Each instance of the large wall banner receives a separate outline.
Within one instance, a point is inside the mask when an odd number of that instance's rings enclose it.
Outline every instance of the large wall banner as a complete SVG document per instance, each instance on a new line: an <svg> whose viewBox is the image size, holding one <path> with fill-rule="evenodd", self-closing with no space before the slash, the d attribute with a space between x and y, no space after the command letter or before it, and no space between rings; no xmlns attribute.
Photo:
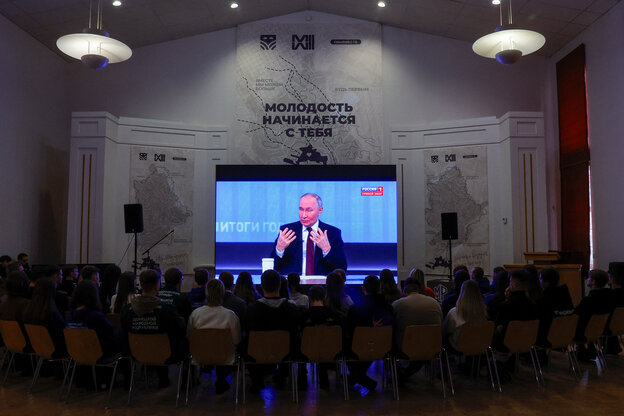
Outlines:
<svg viewBox="0 0 624 416"><path fill-rule="evenodd" d="M382 145L381 48L381 26L373 23L335 25L323 24L267 24L253 23L239 26L237 34L237 113L235 118L233 144L230 150L230 161L235 163L280 164L367 164L384 162L386 155Z"/></svg>
<svg viewBox="0 0 624 416"><path fill-rule="evenodd" d="M441 240L441 212L457 212L458 240L452 241L453 266L463 264L470 268L480 266L486 270L490 267L489 238L488 182L487 171L487 150L485 146L471 146L428 150L424 151L426 210L425 208L426 230L426 267L429 273L448 274L449 261L448 240Z"/></svg>
<svg viewBox="0 0 624 416"><path fill-rule="evenodd" d="M144 232L138 235L139 261L141 264L141 254L162 238L168 236L150 251L150 258L158 264L163 272L170 267L178 267L188 273L192 268L191 261L193 226L194 152L190 150L167 148L132 146L131 151L130 176L130 202L143 204L143 212ZM134 256L128 256L128 267L130 267Z"/></svg>

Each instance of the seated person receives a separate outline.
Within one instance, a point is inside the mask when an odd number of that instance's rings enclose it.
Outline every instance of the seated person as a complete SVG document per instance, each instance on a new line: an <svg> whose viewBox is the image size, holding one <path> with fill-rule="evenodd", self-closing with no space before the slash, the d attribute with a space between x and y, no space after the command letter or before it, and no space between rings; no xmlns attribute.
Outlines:
<svg viewBox="0 0 624 416"><path fill-rule="evenodd" d="M318 326L340 326L341 322L340 317L335 314L332 310L324 305L326 294L324 287L320 286L314 286L310 288L309 292L310 308L306 311L302 320L303 324L303 327ZM318 366L319 385L321 389L329 389L328 371L331 367L331 364L325 364L321 363Z"/></svg>
<svg viewBox="0 0 624 416"><path fill-rule="evenodd" d="M348 311L353 304L353 302L349 296L345 294L345 284L343 279L339 273L333 272L326 277L326 286L327 294L324 303L330 310L344 322L347 316Z"/></svg>
<svg viewBox="0 0 624 416"><path fill-rule="evenodd" d="M415 268L410 271L408 278L415 278L419 282L421 289L421 294L428 296L435 299L435 294L432 288L426 286L424 273L421 269Z"/></svg>
<svg viewBox="0 0 624 416"><path fill-rule="evenodd" d="M443 316L447 315L451 308L455 307L457 301L459 297L460 290L462 285L465 281L470 280L470 276L468 272L465 267L461 268L463 266L458 266L459 269L454 273L454 277L453 288L450 294L445 297L441 305Z"/></svg>
<svg viewBox="0 0 624 416"><path fill-rule="evenodd" d="M300 283L300 277L298 273L293 272L288 274L287 281L287 285L290 296L290 299L295 305L303 310L307 310L309 307L309 301L308 296L305 295L302 287Z"/></svg>
<svg viewBox="0 0 624 416"><path fill-rule="evenodd" d="M289 331L291 344L290 351L296 355L299 350L299 328L301 320L301 313L295 304L280 296L281 277L276 270L266 270L261 277L261 286L264 296L247 307L247 323L249 331L260 331L283 330ZM248 368L252 381L251 392L257 393L264 388L264 376L269 367L255 365ZM275 375L279 385L285 380L285 375L281 370ZM303 379L299 386L304 387Z"/></svg>
<svg viewBox="0 0 624 416"><path fill-rule="evenodd" d="M222 306L223 297L225 292L223 284L220 280L212 280L207 283L205 291L206 297L206 304L194 310L190 315L187 330L189 337L193 330L198 329L218 328L219 329L229 329L233 352L241 340L241 329L239 320L234 312ZM228 366L217 366L216 371L217 375L216 388L216 393L221 394L228 390L230 386L226 380L227 376L233 369ZM228 359L227 364L234 365L236 360L234 352Z"/></svg>
<svg viewBox="0 0 624 416"><path fill-rule="evenodd" d="M113 327L103 314L97 287L92 282L86 281L82 281L76 287L70 303L71 308L67 320L67 328L83 328L92 329L96 331L103 353L103 357L108 357L114 355L117 351L113 334Z"/></svg>
<svg viewBox="0 0 624 416"><path fill-rule="evenodd" d="M611 283L612 291L613 307L624 307L624 262L611 262L609 265L609 271L608 271L610 283Z"/></svg>
<svg viewBox="0 0 624 416"><path fill-rule="evenodd" d="M591 290L588 295L584 297L574 311L579 317L578 323L574 340L582 342L586 340L584 333L591 316L595 314L611 314L614 308L612 292L608 287L609 276L605 271L598 269L592 269L589 273L586 283Z"/></svg>
<svg viewBox="0 0 624 416"><path fill-rule="evenodd" d="M538 319L539 314L537 305L533 301L529 299L526 293L530 278L527 271L522 269L518 269L511 272L510 277L510 291L508 299L500 305L495 321L496 325L493 341L493 345L499 352L506 352L509 350L503 345L504 338L509 322L518 320L523 321Z"/></svg>
<svg viewBox="0 0 624 416"><path fill-rule="evenodd" d="M159 290L157 295L161 300L165 304L173 306L186 323L191 312L191 305L188 297L180 293L183 274L179 268L170 268L165 271L164 278L165 286Z"/></svg>
<svg viewBox="0 0 624 416"><path fill-rule="evenodd" d="M351 340L356 327L388 326L393 324L394 320L392 306L387 304L384 297L380 292L380 282L377 276L371 275L365 278L362 288L364 296L361 303L353 305L348 311L347 322L349 337ZM374 390L378 382L365 375L372 362L353 362L348 365L350 374L349 381L353 384L360 384L368 390ZM345 349L350 349L350 345L345 345Z"/></svg>
<svg viewBox="0 0 624 416"><path fill-rule="evenodd" d="M612 298L614 309L620 307L624 307L624 262L610 262L608 271L610 282L612 289ZM619 341L616 337L608 337L605 352L608 354L619 354L622 350ZM605 331L606 335L613 335L609 329ZM612 318L611 316L607 324L608 329Z"/></svg>
<svg viewBox="0 0 624 416"><path fill-rule="evenodd" d="M545 268L540 271L539 279L543 289L543 293L541 298L538 302L540 317L540 325L538 335L538 344L548 346L547 336L553 318L557 316L566 316L574 313L574 307L567 285L559 285L560 278L557 270L553 268Z"/></svg>
<svg viewBox="0 0 624 416"><path fill-rule="evenodd" d="M395 301L401 298L401 292L398 287L393 274L391 270L387 269L383 269L380 273L380 292L384 297L387 303L391 305Z"/></svg>
<svg viewBox="0 0 624 416"><path fill-rule="evenodd" d="M120 316L121 324L125 333L149 334L164 333L168 335L171 351L171 355L166 363L176 363L184 359L188 353L188 346L184 322L174 307L161 301L157 296L160 286L160 278L156 270L145 270L140 274L139 279L142 291L141 295L136 297L122 309ZM167 387L169 383L168 371L167 367L157 367L160 388Z"/></svg>
<svg viewBox="0 0 624 416"><path fill-rule="evenodd" d="M485 296L489 293L490 289L490 283L488 279L484 276L484 272L483 268L479 267L474 267L471 271L470 275L470 279L477 282L479 288L482 295Z"/></svg>
<svg viewBox="0 0 624 416"><path fill-rule="evenodd" d="M58 310L55 303L55 283L51 278L44 277L37 279L35 284L31 300L23 313L23 322L26 324L42 325L46 327L54 344L55 350L52 356L54 358L67 356L67 353L63 331L65 327L65 322L62 316Z"/></svg>
<svg viewBox="0 0 624 416"><path fill-rule="evenodd" d="M30 301L28 298L28 276L22 271L17 270L10 273L6 279L5 289L6 293L2 298L0 302L0 320L15 321L23 324L23 311L27 308Z"/></svg>
<svg viewBox="0 0 624 416"><path fill-rule="evenodd" d="M120 277L118 283L117 293L112 296L111 301L111 309L113 314L119 314L123 308L135 298L136 294L136 278L133 272L123 272Z"/></svg>
<svg viewBox="0 0 624 416"><path fill-rule="evenodd" d="M481 293L482 288L476 279L464 282L462 286L456 306L450 310L443 323L443 337L453 349L457 350L457 341L462 326L467 323L481 323L487 320L486 310Z"/></svg>
<svg viewBox="0 0 624 416"><path fill-rule="evenodd" d="M485 302L487 314L489 320L495 320L499 309L501 304L505 302L507 298L507 291L509 287L509 273L503 269L504 270L499 271L495 280L495 291L491 294L486 297Z"/></svg>
<svg viewBox="0 0 624 416"><path fill-rule="evenodd" d="M232 292L233 286L233 275L229 272L225 271L219 274L219 279L223 284L225 290L222 305L226 308L233 311L239 319L241 326L241 330L245 332L246 323L245 318L246 318L247 304L244 300L237 296Z"/></svg>
<svg viewBox="0 0 624 416"><path fill-rule="evenodd" d="M197 268L194 273L194 279L193 286L187 296L189 300L190 304L192 310L204 306L206 299L206 285L209 279L209 275L207 270L202 268Z"/></svg>
<svg viewBox="0 0 624 416"><path fill-rule="evenodd" d="M403 293L404 297L395 301L392 305L394 316L394 344L400 349L405 328L411 325L440 325L442 321L442 313L440 305L436 300L422 293L421 282L414 278L408 278L405 282ZM402 383L412 375L419 371L424 362L420 361L416 362L411 362L405 367L400 367L399 378L399 382Z"/></svg>
<svg viewBox="0 0 624 416"><path fill-rule="evenodd" d="M490 285L489 291L489 295L495 293L496 289L496 280L499 273L507 271L503 268L505 267L498 266L493 269L492 274L492 281Z"/></svg>

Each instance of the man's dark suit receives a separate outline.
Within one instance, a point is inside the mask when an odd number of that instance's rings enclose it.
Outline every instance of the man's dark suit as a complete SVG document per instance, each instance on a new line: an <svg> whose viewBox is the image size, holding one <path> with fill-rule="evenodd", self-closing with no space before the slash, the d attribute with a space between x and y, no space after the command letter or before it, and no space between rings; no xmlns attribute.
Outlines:
<svg viewBox="0 0 624 416"><path fill-rule="evenodd" d="M344 243L341 236L341 230L337 228L319 221L319 229L323 231L327 231L328 238L331 248L327 255L324 258L322 251L319 247L315 247L315 275L327 275L337 268L347 271L347 264L344 252ZM302 241L303 225L298 221L293 223L282 225L279 230L287 228L294 231L296 235L295 240L285 249L283 257L279 257L276 252L275 244L270 256L275 260L274 269L284 275L293 272L301 274L302 270L302 260L303 246L304 242Z"/></svg>

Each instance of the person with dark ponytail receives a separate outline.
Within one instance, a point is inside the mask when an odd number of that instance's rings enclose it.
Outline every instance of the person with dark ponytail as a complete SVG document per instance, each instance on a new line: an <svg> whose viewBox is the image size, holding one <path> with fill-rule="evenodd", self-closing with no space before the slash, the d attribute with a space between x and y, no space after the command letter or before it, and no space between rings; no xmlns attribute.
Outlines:
<svg viewBox="0 0 624 416"><path fill-rule="evenodd" d="M24 311L23 318L25 324L44 325L48 330L55 347L53 357L62 357L67 355L63 331L65 327L65 322L62 316L58 310L55 303L55 283L51 278L45 277L37 280L35 284L32 296L31 301Z"/></svg>
<svg viewBox="0 0 624 416"><path fill-rule="evenodd" d="M98 289L91 281L81 281L76 287L70 305L71 309L68 316L67 323L67 327L72 328L83 328L95 330L98 336L104 357L114 355L117 351L114 340L113 331L113 327L103 314Z"/></svg>

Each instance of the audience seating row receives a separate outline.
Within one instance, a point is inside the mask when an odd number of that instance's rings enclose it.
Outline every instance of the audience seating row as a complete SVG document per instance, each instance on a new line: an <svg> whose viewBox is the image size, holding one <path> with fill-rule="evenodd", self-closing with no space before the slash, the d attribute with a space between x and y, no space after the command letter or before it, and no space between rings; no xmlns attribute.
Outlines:
<svg viewBox="0 0 624 416"><path fill-rule="evenodd" d="M438 362L443 394L446 398L446 375L452 395L454 389L447 351L442 345L440 325L419 325L406 327L399 351L393 349L392 327L359 327L355 329L350 355L343 352L341 327L306 327L302 333L301 354L293 355L290 350L290 334L286 331L250 331L247 356L236 356L236 373L235 402L238 403L240 390L246 402L245 372L247 366L262 364L280 364L289 366L293 401L298 402L297 369L298 364L311 364L317 380L316 364L336 363L338 384L341 379L345 401L349 399L347 363L355 361L383 361L383 388L391 381L394 399L399 400L397 361L426 361L430 363L432 378L434 362ZM105 366L114 368L105 405L109 405L118 365L123 356L104 357L95 330L65 328L64 333L68 352L67 356L55 356L54 345L46 328L42 326L25 324L25 335L19 324L13 321L0 321L0 330L6 349L0 364L0 370L10 356L2 384L6 383L16 353L38 358L28 393L32 393L38 379L43 361L59 361L63 363L64 375L58 399L68 401L77 365L91 366L95 384L95 366ZM194 367L205 365L223 365L235 352L230 340L229 329L202 329L191 331L189 360L172 363L168 362L171 352L166 334L141 335L129 333L131 376L128 399L130 405L133 392L137 364L159 366L175 365L179 367L175 402L178 407L183 377L183 367L188 362L185 403L189 405ZM578 319L576 315L554 317L547 338L549 345L536 345L539 321L512 321L509 325L503 342L510 354L529 353L538 387L545 385L538 355L538 349L567 351L571 371L577 379L581 369L575 353L578 343L573 338ZM497 365L491 345L494 323L490 321L478 324L466 324L461 327L457 345L458 352L466 356L485 356L492 390L502 391ZM607 325L611 335L620 338L624 333L624 308L616 308L610 319L608 314L592 316L585 331L586 343L595 346L599 366L606 371L607 365L602 346L605 342L604 332Z"/></svg>

